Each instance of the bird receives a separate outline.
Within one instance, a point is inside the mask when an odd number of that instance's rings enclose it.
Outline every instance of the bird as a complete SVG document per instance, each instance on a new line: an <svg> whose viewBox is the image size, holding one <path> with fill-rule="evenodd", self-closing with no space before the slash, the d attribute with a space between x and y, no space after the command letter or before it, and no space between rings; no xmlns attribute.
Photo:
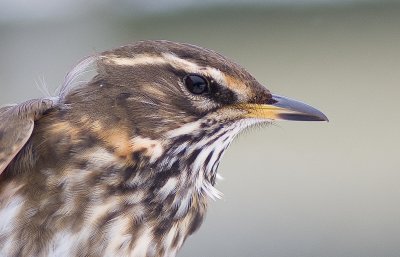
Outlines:
<svg viewBox="0 0 400 257"><path fill-rule="evenodd" d="M161 40L144 40L86 57L68 73L56 96L48 96L2 107L0 111L0 257L91 256L174 257L190 235L197 231L205 217L209 201L221 197L215 186L220 160L226 149L240 132L258 124L269 124L278 120L305 121L329 121L322 112L304 103L272 93L246 70L235 62L214 51L190 44ZM94 73L87 82L78 79L92 69Z"/></svg>

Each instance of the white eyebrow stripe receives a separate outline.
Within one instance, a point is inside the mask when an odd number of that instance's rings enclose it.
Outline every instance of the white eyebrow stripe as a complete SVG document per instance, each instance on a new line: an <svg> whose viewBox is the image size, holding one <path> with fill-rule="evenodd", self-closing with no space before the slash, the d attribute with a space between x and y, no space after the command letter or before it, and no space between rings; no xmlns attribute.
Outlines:
<svg viewBox="0 0 400 257"><path fill-rule="evenodd" d="M150 65L157 65L170 64L175 68L184 70L190 73L197 73L207 75L213 78L218 82L226 84L225 77L221 71L217 69L210 67L201 67L194 63L187 60L182 59L173 54L169 53L165 54L165 53L160 56L156 55L137 55L132 58L113 56L103 56L103 60L108 64L122 66L127 66Z"/></svg>
<svg viewBox="0 0 400 257"><path fill-rule="evenodd" d="M114 65L123 66L135 66L139 65L156 64L167 64L167 62L164 58L160 56L142 55L138 55L133 58L122 57L114 56L102 56L103 60L104 59L105 63Z"/></svg>
<svg viewBox="0 0 400 257"><path fill-rule="evenodd" d="M240 85L229 85L225 74L218 69L211 67L202 67L197 64L181 58L171 53L164 53L161 55L151 55L141 54L131 58L125 57L121 57L112 55L104 56L102 57L105 63L113 65L124 66L152 65L171 64L174 68L184 70L190 73L202 74L212 78L219 84L223 85L227 87L236 92L239 98L243 98L242 94L239 89L245 90L247 89Z"/></svg>
<svg viewBox="0 0 400 257"><path fill-rule="evenodd" d="M170 63L173 67L178 68L180 68L194 73L198 73L201 72L201 67L194 63L178 57L176 55L168 53L169 54L164 54L162 55L168 63Z"/></svg>

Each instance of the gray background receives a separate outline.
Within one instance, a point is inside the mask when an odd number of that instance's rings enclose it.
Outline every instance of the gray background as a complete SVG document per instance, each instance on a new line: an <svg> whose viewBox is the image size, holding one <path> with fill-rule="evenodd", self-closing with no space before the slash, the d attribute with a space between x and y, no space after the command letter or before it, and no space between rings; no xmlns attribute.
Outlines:
<svg viewBox="0 0 400 257"><path fill-rule="evenodd" d="M324 111L330 119L331 123L309 123L281 122L266 129L255 129L243 134L227 151L220 167L220 173L226 178L217 185L225 197L212 204L206 220L199 232L189 239L178 256L206 257L272 256L287 257L312 256L385 257L400 256L400 160L399 155L400 135L400 6L394 2L374 1L241 1L164 1L148 3L139 1L38 1L8 0L1 2L0 15L0 104L18 102L43 95L34 84L45 82L52 91L61 84L65 73L79 60L86 55L142 39L165 39L193 43L216 50L232 58L244 66L273 92L302 100Z"/></svg>

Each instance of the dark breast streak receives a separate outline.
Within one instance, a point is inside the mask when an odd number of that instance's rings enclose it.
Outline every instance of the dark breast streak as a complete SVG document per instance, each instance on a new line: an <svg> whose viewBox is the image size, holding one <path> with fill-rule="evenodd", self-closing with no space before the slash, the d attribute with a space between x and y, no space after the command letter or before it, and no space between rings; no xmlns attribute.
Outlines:
<svg viewBox="0 0 400 257"><path fill-rule="evenodd" d="M60 248L68 249L68 256L102 256L109 252L124 256L129 252L141 256L162 256L169 253L174 255L186 238L198 228L202 221L206 210L206 199L193 191L190 184L185 185L185 179L182 172L182 166L174 163L164 170L159 166L160 162L149 164L153 154L159 154L152 148L157 142L135 136L137 145L128 145L130 135L121 131L110 133L96 133L101 124L92 123L86 127L84 119L78 125L66 121L54 122L45 119L39 123L31 139L9 168L1 187L5 188L12 183L18 189L13 195L23 197L24 203L18 208L18 217L11 233L0 235L0 244L13 244L6 256L44 256Z"/></svg>

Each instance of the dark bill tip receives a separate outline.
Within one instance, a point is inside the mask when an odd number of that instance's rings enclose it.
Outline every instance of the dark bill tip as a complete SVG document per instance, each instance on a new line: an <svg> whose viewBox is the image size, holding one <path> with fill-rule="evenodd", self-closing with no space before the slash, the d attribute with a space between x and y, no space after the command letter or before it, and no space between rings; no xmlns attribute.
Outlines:
<svg viewBox="0 0 400 257"><path fill-rule="evenodd" d="M277 95L272 95L272 99L276 102L271 105L287 110L287 112L282 112L278 114L278 117L285 120L302 121L325 121L329 122L329 120L325 114L313 107L304 103L285 97Z"/></svg>

